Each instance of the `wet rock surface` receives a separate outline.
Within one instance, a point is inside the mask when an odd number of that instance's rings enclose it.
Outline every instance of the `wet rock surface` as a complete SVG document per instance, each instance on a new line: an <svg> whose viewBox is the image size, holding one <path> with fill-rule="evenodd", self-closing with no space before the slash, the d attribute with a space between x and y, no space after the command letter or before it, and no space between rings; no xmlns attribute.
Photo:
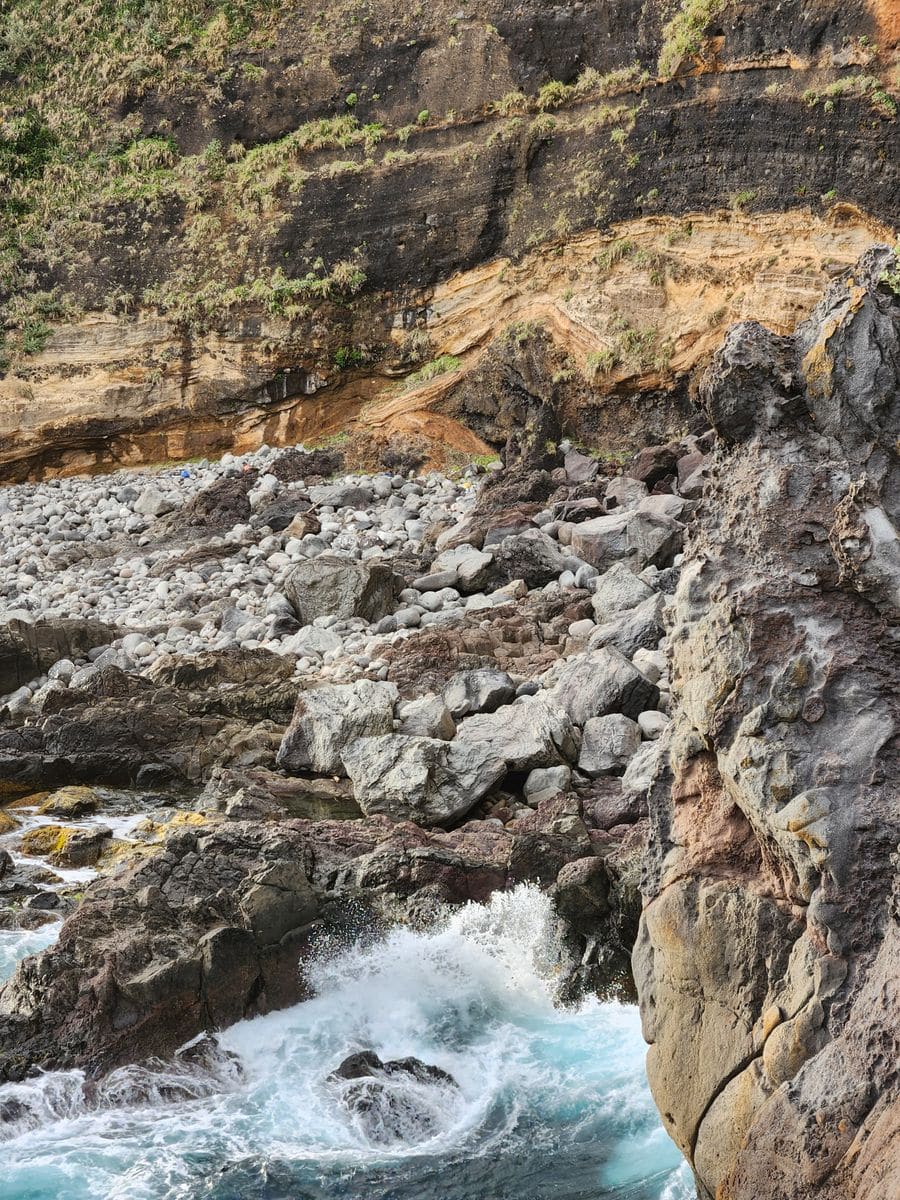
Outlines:
<svg viewBox="0 0 900 1200"><path fill-rule="evenodd" d="M419 921L528 879L551 891L572 962L560 990L628 994L630 949L649 1047L648 1072L663 1118L709 1197L873 1198L893 1170L896 1026L896 725L897 495L898 302L881 276L893 263L886 253L870 254L790 339L747 322L731 331L701 385L698 402L714 433L649 447L615 475L592 471L570 445L539 441L540 419L506 448L507 465L480 478L345 476L333 481L278 480L265 453L208 469L241 482L252 472L249 519L212 539L178 522L179 508L146 520L138 556L123 529L89 550L75 596L112 581L101 618L114 635L105 647L53 641L61 656L6 696L0 720L0 772L7 818L0 896L11 921L65 920L57 944L23 963L0 994L0 1071L13 1078L37 1067L83 1065L92 1076L306 995L302 965L320 937ZM54 565L29 524L14 554L31 538L37 573L17 581L10 621L52 621L74 568ZM192 787L145 830L121 820L98 784ZM348 1080L352 1114L390 1142L397 1074ZM316 579L320 559L338 611L306 610L290 578ZM160 618L179 587L196 592L180 627ZM274 500L310 524L264 525ZM34 487L12 495L11 513L41 508ZM374 579L379 600L371 610L357 602ZM151 522L167 522L162 550ZM428 1120L414 1105L401 1121Z"/></svg>

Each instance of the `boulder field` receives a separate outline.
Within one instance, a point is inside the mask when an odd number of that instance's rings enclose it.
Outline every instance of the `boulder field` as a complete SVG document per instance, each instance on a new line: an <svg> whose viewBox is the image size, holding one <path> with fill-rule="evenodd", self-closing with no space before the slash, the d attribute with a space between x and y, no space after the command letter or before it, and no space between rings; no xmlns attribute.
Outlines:
<svg viewBox="0 0 900 1200"><path fill-rule="evenodd" d="M7 923L65 916L57 942L21 965L0 993L0 1078L17 1079L37 1068L80 1066L97 1078L119 1064L174 1054L188 1039L307 996L303 965L323 941L411 922L529 880L553 895L567 961L559 993L638 991L651 1087L666 1127L690 1161L703 1200L881 1200L900 1189L897 655L895 632L900 594L900 286L896 256L876 247L835 283L790 336L747 320L731 327L700 383L685 434L617 464L563 438L559 411L534 403L496 462L460 474L355 474L300 447L157 471L16 485L0 499L5 627L0 634L0 793L10 825L0 835L0 916ZM57 871L74 866L98 876L75 891Z"/></svg>

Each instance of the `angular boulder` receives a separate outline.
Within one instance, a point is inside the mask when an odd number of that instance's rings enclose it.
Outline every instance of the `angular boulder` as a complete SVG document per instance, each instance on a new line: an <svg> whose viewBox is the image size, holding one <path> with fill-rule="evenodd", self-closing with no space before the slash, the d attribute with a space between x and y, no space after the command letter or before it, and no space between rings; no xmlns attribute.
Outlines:
<svg viewBox="0 0 900 1200"><path fill-rule="evenodd" d="M589 719L584 726L582 746L578 761L578 769L594 778L601 776L622 774L641 744L641 732L637 723L621 714L615 713Z"/></svg>
<svg viewBox="0 0 900 1200"><path fill-rule="evenodd" d="M554 580L568 567L567 559L556 542L540 529L532 528L506 537L490 547L494 560L488 570L488 575L491 586L497 587L518 579L524 580L529 588L541 587Z"/></svg>
<svg viewBox="0 0 900 1200"><path fill-rule="evenodd" d="M432 563L429 571L430 575L452 573L455 577L454 586L465 595L477 592L487 585L489 578L488 570L493 561L493 555L480 549L469 543L461 543L442 551Z"/></svg>
<svg viewBox="0 0 900 1200"><path fill-rule="evenodd" d="M646 583L637 577L626 564L618 562L613 564L596 580L592 602L592 606L598 622L607 620L611 615L632 609L653 595L653 589Z"/></svg>
<svg viewBox="0 0 900 1200"><path fill-rule="evenodd" d="M326 774L344 774L343 753L358 739L391 733L393 726L393 710L398 694L394 684L378 681L358 680L350 684L326 686L307 690L298 696L290 724L284 735L276 757L277 764L288 771L311 771Z"/></svg>
<svg viewBox="0 0 900 1200"><path fill-rule="evenodd" d="M383 814L397 820L410 820L427 827L448 825L465 815L506 773L505 763L488 744L459 742L396 734L359 738L343 752L344 765L353 785L356 801L366 815Z"/></svg>
<svg viewBox="0 0 900 1200"><path fill-rule="evenodd" d="M663 513L637 510L633 511L619 511L573 526L571 541L572 550L587 562L603 571L616 562L626 561L638 571L651 564L662 568L670 565L683 544L684 525Z"/></svg>
<svg viewBox="0 0 900 1200"><path fill-rule="evenodd" d="M635 719L641 711L658 708L659 690L621 652L611 647L605 647L577 657L565 665L553 690L553 696L576 725L583 726L592 718L612 713L620 713Z"/></svg>
<svg viewBox="0 0 900 1200"><path fill-rule="evenodd" d="M284 581L284 593L303 624L311 624L317 617L333 615L341 619L360 617L370 622L377 621L392 610L396 592L403 585L387 563L376 561L360 562L341 557L323 554L294 568Z"/></svg>
<svg viewBox="0 0 900 1200"><path fill-rule="evenodd" d="M571 761L576 753L571 720L562 706L545 691L532 696L526 696L494 713L471 716L460 723L455 744L469 743L482 745L504 761L511 771L529 771Z"/></svg>
<svg viewBox="0 0 900 1200"><path fill-rule="evenodd" d="M397 709L398 732L411 735L448 740L455 735L456 725L450 712L442 698L432 693L400 704Z"/></svg>
<svg viewBox="0 0 900 1200"><path fill-rule="evenodd" d="M462 672L452 678L442 691L442 699L453 718L457 720L471 714L483 712L490 713L509 703L515 698L516 686L506 672L489 669L482 669L468 672Z"/></svg>

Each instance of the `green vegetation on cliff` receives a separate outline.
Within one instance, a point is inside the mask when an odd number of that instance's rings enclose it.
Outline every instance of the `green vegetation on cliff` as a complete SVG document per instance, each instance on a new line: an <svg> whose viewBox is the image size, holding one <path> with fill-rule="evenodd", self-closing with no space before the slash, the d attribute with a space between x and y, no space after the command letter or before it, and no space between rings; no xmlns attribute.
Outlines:
<svg viewBox="0 0 900 1200"><path fill-rule="evenodd" d="M728 0L686 0L675 8L661 0L627 0L613 7L590 0L571 31L543 30L543 16L497 0L470 16L445 0L401 11L384 0L340 0L314 9L292 0L97 0L48 5L41 0L9 0L0 13L0 332L12 360L40 351L54 322L97 309L124 317L151 305L193 334L255 312L294 321L327 304L336 323L361 291L415 289L491 255L512 254L621 218L726 205L754 193L753 208L781 207L815 195L854 195L853 181L835 172L822 148L865 140L880 162L892 160L877 144L896 114L896 100L873 48L855 50L864 67L729 74L743 52L739 29L732 50ZM761 183L750 159L727 166L734 141L710 120L720 102L737 114L753 103L766 148L775 133L796 156L796 126L803 124L807 156L822 157L822 171L805 161L790 185L780 173ZM772 32L772 47L797 43L798 61L808 51L786 0L783 30ZM729 142L708 147L715 170L699 168L691 156L708 132ZM699 70L695 94L667 80L689 61ZM845 44L847 17L835 10L833 37ZM890 191L890 180L870 176L866 185ZM702 72L714 71L715 87L703 93ZM856 159L835 149L833 157L851 170Z"/></svg>

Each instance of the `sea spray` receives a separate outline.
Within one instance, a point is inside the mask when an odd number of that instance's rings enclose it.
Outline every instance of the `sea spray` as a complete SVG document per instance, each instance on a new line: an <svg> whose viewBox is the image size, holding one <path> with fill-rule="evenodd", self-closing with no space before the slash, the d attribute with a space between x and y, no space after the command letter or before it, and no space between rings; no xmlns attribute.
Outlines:
<svg viewBox="0 0 900 1200"><path fill-rule="evenodd" d="M221 1062L194 1073L195 1095L158 1088L134 1067L120 1071L113 1092L108 1078L94 1094L84 1092L78 1072L59 1072L0 1089L0 1102L15 1100L33 1115L8 1122L0 1157L4 1200L238 1200L510 1200L582 1200L595 1196L653 1200L676 1200L684 1189L677 1152L660 1127L643 1078L643 1046L634 1009L591 999L575 1009L553 1003L559 973L552 905L536 888L523 886L482 906L468 905L425 932L396 927L380 941L352 947L316 961L308 972L318 994L293 1008L234 1026L220 1035ZM352 1112L330 1074L347 1055L371 1049L384 1060L413 1056L452 1075L453 1088L408 1080L410 1111L424 1104L428 1119L385 1144ZM42 1093L41 1106L33 1104L28 1091Z"/></svg>

